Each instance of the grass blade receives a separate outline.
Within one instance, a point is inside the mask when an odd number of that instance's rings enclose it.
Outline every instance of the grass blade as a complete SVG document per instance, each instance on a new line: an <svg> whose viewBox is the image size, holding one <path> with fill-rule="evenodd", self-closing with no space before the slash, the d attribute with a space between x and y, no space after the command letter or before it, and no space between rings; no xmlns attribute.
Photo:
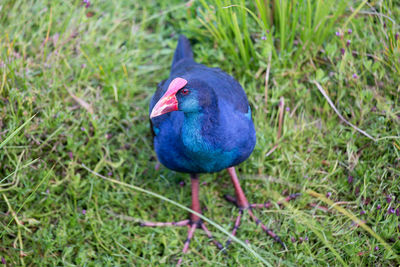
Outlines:
<svg viewBox="0 0 400 267"><path fill-rule="evenodd" d="M2 148L21 130L36 116L36 114L31 117L31 118L26 121L19 127L15 130L4 140L0 143L0 149Z"/></svg>

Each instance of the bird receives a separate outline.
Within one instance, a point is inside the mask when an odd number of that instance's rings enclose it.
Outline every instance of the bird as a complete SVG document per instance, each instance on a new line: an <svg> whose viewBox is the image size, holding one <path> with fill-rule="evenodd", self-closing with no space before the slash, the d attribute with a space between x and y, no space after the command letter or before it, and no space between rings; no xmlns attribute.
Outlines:
<svg viewBox="0 0 400 267"><path fill-rule="evenodd" d="M256 133L252 117L252 112L245 92L239 82L230 75L218 68L211 68L199 63L195 62L192 49L189 41L184 35L180 35L174 54L169 77L158 84L157 89L151 99L149 107L150 126L153 133L153 143L158 160L167 168L174 171L190 174L192 195L192 202L191 209L202 215L199 197L199 178L200 174L219 172L226 169L230 175L237 197L226 196L227 200L233 203L240 209L231 234L235 235L241 223L241 219L244 212L248 212L251 218L272 238L283 245L282 241L272 230L267 228L254 214L253 209L259 207L264 207L263 204L249 204L236 174L235 167L250 157L256 145ZM189 219L175 222L142 222L142 226L154 227L161 226L187 226L189 231L182 250L182 255L187 253L196 229L203 229L207 235L219 249L223 249L222 244L215 240L205 224L197 215L191 213ZM177 265L182 264L182 256L178 261ZM225 248L230 244L231 238L226 243Z"/></svg>

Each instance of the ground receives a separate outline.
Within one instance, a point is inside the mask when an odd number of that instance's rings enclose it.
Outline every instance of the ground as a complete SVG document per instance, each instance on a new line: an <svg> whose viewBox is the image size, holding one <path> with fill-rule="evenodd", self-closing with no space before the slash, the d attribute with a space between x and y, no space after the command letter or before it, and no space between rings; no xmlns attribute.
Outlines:
<svg viewBox="0 0 400 267"><path fill-rule="evenodd" d="M158 82L167 77L178 35L183 33L191 40L196 60L209 66L218 67L234 76L244 87L252 107L257 133L257 145L251 157L238 167L239 178L250 202L259 203L271 201L272 207L256 212L265 224L276 232L286 244L287 250L267 236L250 220L245 220L236 237L243 243L233 242L226 253L221 253L201 231L195 235L188 254L183 257L183 263L195 266L311 265L336 266L398 266L400 251L400 41L399 35L400 9L396 1L271 1L190 1L18 1L7 0L0 3L0 195L0 259L8 266L64 266L174 265L180 256L187 228L143 228L138 225L141 220L168 221L187 219L189 214L181 207L190 205L189 176L157 166L148 120L148 104ZM200 197L205 217L221 227L207 226L218 240L223 243L230 238L223 230L230 232L239 211L222 197L233 192L228 173L201 175ZM278 201L292 193L302 193L295 201L279 206Z"/></svg>

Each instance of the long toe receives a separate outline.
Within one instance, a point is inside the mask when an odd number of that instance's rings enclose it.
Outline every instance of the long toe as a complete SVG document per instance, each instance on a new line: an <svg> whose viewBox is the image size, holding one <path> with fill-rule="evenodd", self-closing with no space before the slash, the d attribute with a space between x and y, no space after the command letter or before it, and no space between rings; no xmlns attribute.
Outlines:
<svg viewBox="0 0 400 267"><path fill-rule="evenodd" d="M231 233L232 236L235 236L240 226L242 215L243 217L243 209L241 208L239 208L239 213L235 221L235 223L233 229ZM233 239L229 238L226 243L225 246L225 248L229 248L227 247L231 244L232 240Z"/></svg>
<svg viewBox="0 0 400 267"><path fill-rule="evenodd" d="M145 227L161 227L182 226L186 226L190 224L190 220L188 219L186 220L184 220L176 222L151 222L147 221L143 222L140 223L140 226Z"/></svg>
<svg viewBox="0 0 400 267"><path fill-rule="evenodd" d="M200 228L204 231L207 236L215 245L218 249L223 250L224 248L222 244L216 240L215 239L211 232L209 231L204 222L200 221L194 222L188 219L186 220L179 221L173 222L151 222L147 221L143 222L140 223L140 226L145 227L175 227L188 226L189 228L187 237L184 243L184 245L182 251L182 255L179 259L177 263L177 266L181 265L183 261L183 255L188 253L189 247L192 239L194 235L195 230Z"/></svg>
<svg viewBox="0 0 400 267"><path fill-rule="evenodd" d="M274 233L274 232L261 222L261 221L253 212L251 207L243 209L244 208L239 208L239 215L236 217L233 229L231 233L234 237L235 236L241 224L241 220L243 216L243 213L246 212L250 215L251 219L255 222L257 226L260 226L265 233L272 238L278 243L281 244L286 250L286 246L284 243L277 234ZM231 244L232 240L230 237L226 243L225 248L226 248Z"/></svg>
<svg viewBox="0 0 400 267"><path fill-rule="evenodd" d="M218 249L223 250L223 247L221 243L216 240L215 239L212 234L208 229L204 223L201 223L201 227L209 238L216 246Z"/></svg>
<svg viewBox="0 0 400 267"><path fill-rule="evenodd" d="M258 217L254 215L253 211L250 209L247 210L251 218L255 221L256 225L260 226L263 230L268 235L271 237L277 242L282 245L285 249L287 248L286 246L277 234L276 234L270 229L265 225L264 225Z"/></svg>
<svg viewBox="0 0 400 267"><path fill-rule="evenodd" d="M236 187L235 186L237 198L229 195L224 195L224 198L229 202L233 204L239 208L239 214L235 221L234 227L232 231L232 235L235 236L238 229L240 225L242 217L244 212L248 212L250 216L255 223L262 228L265 233L272 238L278 243L282 245L286 250L287 248L281 238L265 225L261 221L254 213L252 209L269 208L274 205L269 201L261 204L248 204L247 200L241 190L238 190L239 186L238 187L238 182L234 174L231 174L232 179ZM288 196L282 200L277 202L278 205L281 206L290 201L295 199L301 195L300 193L296 193ZM226 249L232 240L228 239L226 243ZM242 198L242 201L239 199ZM244 203L246 204L239 204Z"/></svg>
<svg viewBox="0 0 400 267"><path fill-rule="evenodd" d="M190 245L191 240L193 237L195 231L198 225L198 224L195 223L191 225L188 231L187 239L185 240L183 250L182 248L182 253L183 255L187 253ZM178 261L176 266L180 266L183 260L182 256Z"/></svg>

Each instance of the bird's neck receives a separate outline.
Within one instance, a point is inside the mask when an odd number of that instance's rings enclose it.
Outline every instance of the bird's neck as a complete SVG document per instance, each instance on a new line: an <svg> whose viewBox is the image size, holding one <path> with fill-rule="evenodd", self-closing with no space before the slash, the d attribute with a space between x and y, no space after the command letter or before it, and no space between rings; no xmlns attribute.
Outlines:
<svg viewBox="0 0 400 267"><path fill-rule="evenodd" d="M219 116L218 111L208 112L210 111L203 111L201 112L185 113L183 126L181 131L183 144L187 151L198 154L210 152L214 147L215 132L219 124Z"/></svg>

